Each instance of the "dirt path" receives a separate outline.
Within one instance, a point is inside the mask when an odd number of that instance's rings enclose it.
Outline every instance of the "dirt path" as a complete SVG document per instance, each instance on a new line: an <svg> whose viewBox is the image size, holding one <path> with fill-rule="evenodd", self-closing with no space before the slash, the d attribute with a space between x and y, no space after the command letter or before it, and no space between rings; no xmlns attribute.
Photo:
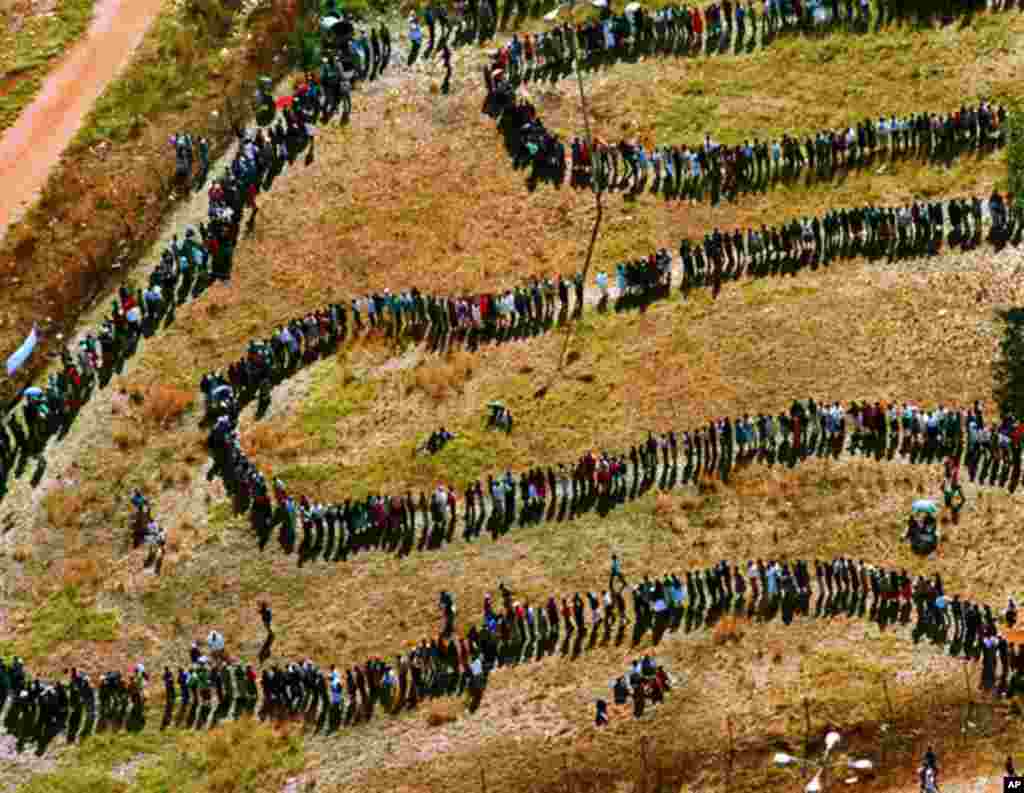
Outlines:
<svg viewBox="0 0 1024 793"><path fill-rule="evenodd" d="M0 239L9 225L19 219L43 187L52 167L56 164L100 95L128 60L161 9L164 0L99 0L93 20L84 37L73 47L54 72L46 79L39 94L0 139L0 183L6 187L0 194Z"/></svg>

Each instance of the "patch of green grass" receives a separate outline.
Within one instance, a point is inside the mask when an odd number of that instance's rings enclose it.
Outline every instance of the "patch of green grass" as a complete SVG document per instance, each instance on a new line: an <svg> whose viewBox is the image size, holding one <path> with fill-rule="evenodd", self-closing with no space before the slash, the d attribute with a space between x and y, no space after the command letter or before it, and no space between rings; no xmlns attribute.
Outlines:
<svg viewBox="0 0 1024 793"><path fill-rule="evenodd" d="M87 28L93 15L96 0L63 0L57 4L54 13L33 15L21 20L13 8L0 9L0 81L0 132L13 124L22 110L37 94L50 66Z"/></svg>
<svg viewBox="0 0 1024 793"><path fill-rule="evenodd" d="M192 102L213 95L220 71L232 68L231 64L223 62L219 53L232 24L232 11L214 0L197 0L188 7L196 7L196 12L164 13L158 17L146 38L156 41L156 47L143 47L122 77L112 82L101 96L85 121L73 144L77 147L88 147L104 139L119 143L140 130L145 120L159 113L186 110Z"/></svg>
<svg viewBox="0 0 1024 793"><path fill-rule="evenodd" d="M375 381L357 381L349 371L342 372L340 377L334 377L330 367L322 367L307 399L299 422L304 433L316 436L324 447L333 448L337 445L336 434L336 426L339 421L368 405L375 397L378 385Z"/></svg>
<svg viewBox="0 0 1024 793"><path fill-rule="evenodd" d="M285 467L275 472L275 476L286 482L303 482L313 484L328 481L334 476L335 466L327 464L306 464L300 463Z"/></svg>
<svg viewBox="0 0 1024 793"><path fill-rule="evenodd" d="M18 789L24 793L160 793L251 793L280 789L288 778L300 772L305 764L305 747L301 736L266 723L247 718L225 723L209 733L192 733L188 731L162 731L153 725L138 733L120 733L95 736L68 755L54 771L33 777ZM114 767L143 759L131 781L116 778L110 772Z"/></svg>
<svg viewBox="0 0 1024 793"><path fill-rule="evenodd" d="M32 614L32 629L25 639L21 652L28 659L43 658L64 642L74 641L111 642L119 637L120 616L115 612L99 610L83 601L77 587L65 587L50 598Z"/></svg>
<svg viewBox="0 0 1024 793"><path fill-rule="evenodd" d="M83 768L75 766L35 776L17 789L22 793L126 793L130 788L127 783L117 780L100 768Z"/></svg>

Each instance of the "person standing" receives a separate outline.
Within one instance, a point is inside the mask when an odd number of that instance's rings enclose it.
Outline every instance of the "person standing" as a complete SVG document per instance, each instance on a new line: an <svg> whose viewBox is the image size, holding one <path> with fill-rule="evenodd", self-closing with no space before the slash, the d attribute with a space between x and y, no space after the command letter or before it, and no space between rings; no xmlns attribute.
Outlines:
<svg viewBox="0 0 1024 793"><path fill-rule="evenodd" d="M174 675L169 667L165 666L163 677L165 688L166 702L168 706L173 707L176 700L176 694L174 680Z"/></svg>
<svg viewBox="0 0 1024 793"><path fill-rule="evenodd" d="M628 585L621 571L621 563L617 555L618 554L612 554L610 567L609 590L613 592L615 591L614 585L617 579L625 588Z"/></svg>

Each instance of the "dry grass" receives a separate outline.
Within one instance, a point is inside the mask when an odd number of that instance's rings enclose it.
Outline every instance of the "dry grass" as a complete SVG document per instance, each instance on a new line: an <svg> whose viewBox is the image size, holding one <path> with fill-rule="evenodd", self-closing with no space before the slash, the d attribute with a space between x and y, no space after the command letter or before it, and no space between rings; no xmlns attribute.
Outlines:
<svg viewBox="0 0 1024 793"><path fill-rule="evenodd" d="M427 394L437 404L454 394L460 394L465 391L466 383L470 379L477 364L476 357L463 350L449 353L445 357L428 361L416 368L413 378L413 386Z"/></svg>
<svg viewBox="0 0 1024 793"><path fill-rule="evenodd" d="M794 396L969 400L990 394L986 367L963 365L994 350L990 306L975 299L982 287L1001 304L1017 300L1010 253L994 260L988 253L909 266L853 263L784 280L727 286L719 300L674 298L639 315L584 318L572 347L576 356L540 402L533 398L563 342L557 334L473 356L434 359L412 371L379 367L392 353L379 337L277 389L271 418L244 426L243 443L267 473L282 473L294 491L333 499L463 480L502 467L568 459L589 448L617 449L649 428L691 427L713 416L784 408ZM726 486L711 482L664 497L642 499L602 520L592 515L561 527L516 528L507 536L398 560L374 552L335 566L318 560L299 567L272 545L260 555L246 521L233 517L220 485L197 474L183 482L176 460L197 468L205 458L200 431L173 425L138 447L131 434L146 421L146 400L85 439L82 474L113 482L105 508L131 488L180 490L162 576L138 577L108 551L122 529L92 500L80 512L79 541L98 566L103 602L122 611L124 629L114 642L64 642L29 659L44 672L84 653L96 667L125 662L143 646L152 669L181 662L190 641L216 626L245 659L260 649L251 603L271 598L280 624L273 660L307 657L341 666L374 655L389 657L437 629L436 591L451 588L459 597L459 630L465 630L500 579L530 601L602 587L612 550L625 560L627 576L678 570L723 559L849 556L943 575L949 590L1001 603L1015 579L1017 501L1003 492L973 498L935 558L924 565L897 540L914 494L937 490L937 471L857 462L813 462L797 470L748 468ZM318 791L477 790L483 765L489 790L628 790L640 774L637 735L657 736L652 752L670 783L724 789L725 714L731 716L746 756L733 773L748 789L796 788L795 780L764 771L777 741L802 741L802 695L814 700L815 730L828 723L863 731L860 746L874 749L884 708L877 681L886 674L897 714L917 736L949 734L941 702L958 698L963 667L899 633L882 635L862 621L798 621L791 627L737 625L668 639L660 647L597 646L574 661L552 659L495 674L479 712L468 716L452 701L311 740ZM527 275L577 267L590 197L543 188L529 195L507 161L489 121L477 119L479 95L465 92L445 105L412 91L385 99L359 95L352 128L323 134L316 163L264 202L256 239L240 249L236 279L214 295L218 311L184 306L172 330L147 342L131 376L144 395L156 382L187 392L204 372L237 357L248 339L307 307L382 287L458 290L520 282ZM775 219L882 196L897 201L924 189L958 191L992 183L1000 165L993 159L943 174L908 166L884 176L856 175L831 190L785 191L712 210L665 206L646 195L630 205L613 198L598 267L709 226ZM638 725L622 716L601 734L590 728L593 703L632 656L648 649L688 680ZM749 87L750 95L831 108L833 86L780 83L773 65L799 66L770 52L758 57L765 74ZM58 526L36 516L31 568L70 548ZM520 425L511 437L482 432L483 404L495 397L509 403ZM419 435L442 423L460 437L435 458L413 460L409 452ZM632 66L596 85L597 102L637 82ZM215 736L194 736L180 773L206 774L197 755ZM727 102L715 122L724 129L758 128ZM951 80L923 106L951 106L961 99ZM28 592L12 607L13 618L27 618L37 604ZM896 70L890 76L911 97L920 81ZM546 118L567 101L539 97ZM66 568L88 585L96 567ZM55 500L54 515L74 515L64 496ZM271 775L262 789L280 789L284 780ZM890 751L888 768L898 768L904 756ZM819 688L816 675L845 683ZM1012 61L997 54L993 75Z"/></svg>
<svg viewBox="0 0 1024 793"><path fill-rule="evenodd" d="M95 592L102 580L102 575L99 562L92 558L70 558L65 560L62 572L62 582L65 587L72 587L85 592Z"/></svg>
<svg viewBox="0 0 1024 793"><path fill-rule="evenodd" d="M44 503L48 522L54 527L60 529L68 528L77 524L84 517L85 497L78 488L58 487L53 489L45 496Z"/></svg>
<svg viewBox="0 0 1024 793"><path fill-rule="evenodd" d="M140 394L143 417L155 427L161 429L166 429L178 421L184 413L192 407L197 396L194 391L163 384L152 384Z"/></svg>
<svg viewBox="0 0 1024 793"><path fill-rule="evenodd" d="M134 422L123 419L114 421L111 433L112 439L117 448L123 452L129 451L143 446L146 442L145 431Z"/></svg>
<svg viewBox="0 0 1024 793"><path fill-rule="evenodd" d="M320 497L353 493L425 488L445 474L459 484L502 467L569 461L590 448L617 450L641 438L646 430L691 429L716 416L784 410L794 397L898 400L912 398L928 404L991 399L988 367L963 367L964 355L992 356L997 342L991 304L975 302L972 294L985 283L1009 305L1021 296L1010 275L1018 256L1010 251L996 260L987 253L964 257L949 256L894 273L881 264L840 266L797 275L799 285L780 279L728 286L714 304L703 296L685 303L678 296L639 315L584 318L573 346L578 355L539 401L535 396L538 382L545 381L564 341L558 334L481 353L472 378L462 384L461 393L439 387L452 379L442 358L417 368L432 374L425 382L439 384L434 393L403 387L410 378L405 372L380 371L374 400L360 402L330 428L339 440L331 446L307 446L297 457L295 451L317 400L285 405L272 426L297 440L278 455L271 445L248 445L262 468L299 464L318 471L314 480L293 482L300 492ZM412 458L409 453L420 433L442 424L460 438L434 458ZM482 432L485 402L504 400L517 418L512 436ZM721 485L710 480L700 485L709 494ZM331 380L329 363L315 371ZM534 375L520 373L536 366ZM931 364L921 367L922 354Z"/></svg>

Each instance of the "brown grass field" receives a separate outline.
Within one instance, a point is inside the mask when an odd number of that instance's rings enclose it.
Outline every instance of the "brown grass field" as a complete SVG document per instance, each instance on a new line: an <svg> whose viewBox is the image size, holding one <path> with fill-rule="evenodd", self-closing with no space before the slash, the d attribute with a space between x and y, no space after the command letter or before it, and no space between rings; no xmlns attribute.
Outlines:
<svg viewBox="0 0 1024 793"><path fill-rule="evenodd" d="M232 283L181 309L172 330L156 337L86 409L64 443L52 450L40 486L14 482L0 517L0 652L18 652L42 672L56 674L72 663L95 671L145 658L152 673L185 662L189 643L217 627L236 654L253 659L262 640L255 602L271 597L277 626L274 661L311 657L324 666L399 652L436 630L437 591L455 591L463 630L501 579L527 599L603 587L612 550L624 558L629 576L754 557L823 558L841 555L943 576L947 587L1000 606L1019 589L1019 499L997 490L970 491L968 507L935 556L922 563L898 540L910 500L939 491L940 470L860 461L815 462L794 470L753 466L725 485L648 495L609 516L529 528L400 560L377 553L300 567L272 543L261 556L245 523L232 517L219 483L210 484L195 398L200 374L239 357L247 340L308 307L382 287L453 291L520 282L526 275L577 270L593 214L589 194L543 187L528 194L490 120L480 115L479 54L458 52L456 94L446 101L430 90L441 75L423 68L357 95L352 126L324 131L314 165L288 174L262 204L256 236L240 246ZM891 265L859 261L764 281L726 285L719 298L674 296L642 313L585 314L571 343L571 364L556 373L562 333L442 359L370 338L278 387L269 418L243 413L244 441L261 467L322 500L464 480L509 466L571 459L589 448L619 448L650 430L685 429L714 416L785 408L794 397L939 401L991 400L991 363L999 340L993 309L1019 304L1020 253L981 251ZM910 791L912 767L929 741L937 745L948 781L995 776L1007 753L1024 747L1018 711L980 709L961 730L967 696L978 702L977 674L904 629L839 618L748 624L668 637L655 651L681 683L639 723L622 713L601 733L592 728L593 702L631 658L650 647L605 646L496 673L477 713L450 699L321 738L302 734L301 725L232 726L204 734L158 729L158 712L138 735L103 734L78 747L54 747L43 760L0 750L0 790L49 791L458 791L661 791L801 789L796 772L768 769L775 750L802 751L808 713L815 742L833 725L881 765L877 777L851 790ZM693 139L707 129L722 141L861 118L865 113L949 108L982 95L1012 96L1024 23L1019 15L979 16L971 28L786 42L750 58L615 66L589 80L601 131ZM1005 162L997 155L942 170L910 163L828 184L779 190L715 208L612 195L594 266L605 267L710 227L776 220L869 200L884 202L985 191L1004 178ZM128 494L137 486L148 492L170 536L162 573L143 572L140 552L130 552ZM531 91L543 117L567 134L576 128L573 82ZM483 405L493 398L510 403L519 425L509 438L483 433ZM461 437L428 462L412 458L413 446L440 423Z"/></svg>

